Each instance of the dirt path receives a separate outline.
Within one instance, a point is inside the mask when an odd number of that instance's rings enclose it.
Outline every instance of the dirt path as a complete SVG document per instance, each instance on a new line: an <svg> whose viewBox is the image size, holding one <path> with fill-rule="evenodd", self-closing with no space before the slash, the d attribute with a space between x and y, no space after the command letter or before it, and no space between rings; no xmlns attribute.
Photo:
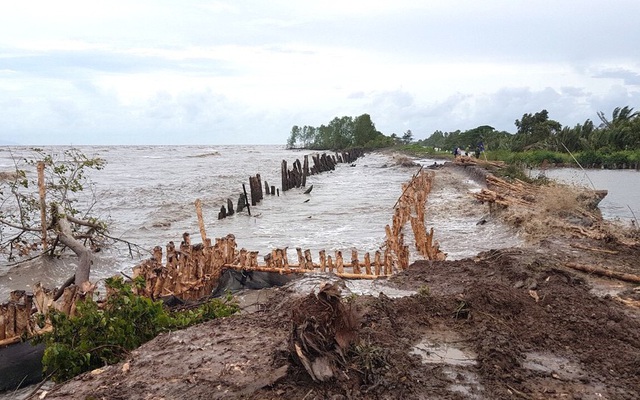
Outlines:
<svg viewBox="0 0 640 400"><path fill-rule="evenodd" d="M292 310L298 315L313 297L304 297L292 287L272 289L251 312L160 336L135 351L122 363L85 374L48 392L45 399L205 399L232 398L265 399L634 399L640 398L640 313L636 304L639 294L631 284L590 276L566 267L570 264L586 264L640 274L640 247L629 238L625 241L594 221L589 225L571 213L562 213L567 230L560 230L557 225L543 236L539 230L527 246L485 251L474 257L456 261L420 261L388 280L387 285L416 292L411 296L395 298L384 296L345 296L343 302L358 310L357 341L332 364L336 374L327 382L315 382L291 352ZM572 223L576 222L584 229L600 229L601 240L577 235ZM544 215L536 211L542 219L558 212L552 209ZM315 311L309 306L309 321L313 321Z"/></svg>

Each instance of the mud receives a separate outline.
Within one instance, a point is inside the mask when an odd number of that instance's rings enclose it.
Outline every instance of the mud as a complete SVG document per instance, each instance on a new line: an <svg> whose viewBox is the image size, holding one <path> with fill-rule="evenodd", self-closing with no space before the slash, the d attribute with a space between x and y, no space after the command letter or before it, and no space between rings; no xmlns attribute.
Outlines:
<svg viewBox="0 0 640 400"><path fill-rule="evenodd" d="M88 373L47 391L45 399L336 399L640 399L640 291L630 283L583 274L568 267L571 263L590 265L640 275L640 248L634 235L604 223L590 213L589 235L573 227L569 218L519 247L485 251L476 256L454 261L416 261L409 269L378 283L412 295L391 298L383 293L372 295L353 295L334 277L330 280L343 288L342 302L358 315L355 336L345 352L330 349L336 354L329 380L313 379L290 348L296 327L314 322L314 311L325 318L327 310L315 303L303 320L299 316L307 298L294 283L241 295L245 302L243 314L210 322L181 331L163 334L132 352L124 362ZM323 347L331 347L331 338L323 337Z"/></svg>

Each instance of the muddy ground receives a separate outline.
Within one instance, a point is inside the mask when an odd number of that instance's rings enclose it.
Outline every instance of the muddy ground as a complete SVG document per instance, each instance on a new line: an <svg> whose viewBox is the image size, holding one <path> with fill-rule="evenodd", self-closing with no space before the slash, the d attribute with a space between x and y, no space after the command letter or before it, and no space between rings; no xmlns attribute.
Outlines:
<svg viewBox="0 0 640 400"><path fill-rule="evenodd" d="M353 340L342 350L343 336L321 338L332 346L321 349L307 348L305 353L311 361L325 351L330 355L324 382L312 378L294 348L296 334L314 329L330 337L336 330L327 333L325 316L335 308L313 294L303 294L289 286L259 292L243 314L202 324L185 330L163 334L132 352L124 362L88 373L47 391L45 399L337 399L640 399L640 293L632 283L585 274L567 266L576 264L594 266L640 275L640 246L633 234L598 220L598 214L552 210L529 210L526 218L554 218L561 222L544 235L538 229L525 246L483 252L472 258L455 261L419 261L386 281L387 286L415 292L407 297L343 295L343 308L357 314ZM513 213L494 216L513 222ZM345 325L337 321L337 332ZM515 224L526 225L520 217Z"/></svg>

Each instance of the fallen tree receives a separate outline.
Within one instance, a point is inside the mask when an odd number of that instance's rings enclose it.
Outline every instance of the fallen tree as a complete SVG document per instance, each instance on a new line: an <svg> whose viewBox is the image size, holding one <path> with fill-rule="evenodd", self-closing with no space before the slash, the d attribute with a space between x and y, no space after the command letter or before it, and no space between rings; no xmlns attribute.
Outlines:
<svg viewBox="0 0 640 400"><path fill-rule="evenodd" d="M94 252L119 240L108 235L107 223L92 216L91 212L97 201L88 174L90 170L100 170L106 165L105 160L97 157L88 157L79 150L72 148L57 154L50 154L41 149L33 149L33 158L19 160L14 158L15 172L4 174L0 186L0 262L16 265L40 257L59 257L70 251L74 253L78 260L74 278L66 282L64 286L74 283L79 286L89 281Z"/></svg>

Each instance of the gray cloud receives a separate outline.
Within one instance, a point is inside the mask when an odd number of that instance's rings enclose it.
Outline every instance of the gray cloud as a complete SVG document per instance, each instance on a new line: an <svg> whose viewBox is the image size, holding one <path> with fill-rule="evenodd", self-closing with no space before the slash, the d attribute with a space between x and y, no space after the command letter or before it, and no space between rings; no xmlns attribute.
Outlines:
<svg viewBox="0 0 640 400"><path fill-rule="evenodd" d="M53 78L76 79L82 76L86 77L96 73L123 74L129 74L146 73L165 70L174 70L184 74L196 74L204 72L208 74L229 76L237 74L222 60L199 58L171 59L155 55L143 55L130 52L99 50L65 51L59 50L43 51L18 52L0 48L0 52L12 52L11 56L5 57L0 57L0 70L7 70L26 75Z"/></svg>
<svg viewBox="0 0 640 400"><path fill-rule="evenodd" d="M622 80L625 85L640 86L640 73L623 68L617 68L613 69L607 69L599 72L593 75L596 78L602 78L617 79Z"/></svg>

